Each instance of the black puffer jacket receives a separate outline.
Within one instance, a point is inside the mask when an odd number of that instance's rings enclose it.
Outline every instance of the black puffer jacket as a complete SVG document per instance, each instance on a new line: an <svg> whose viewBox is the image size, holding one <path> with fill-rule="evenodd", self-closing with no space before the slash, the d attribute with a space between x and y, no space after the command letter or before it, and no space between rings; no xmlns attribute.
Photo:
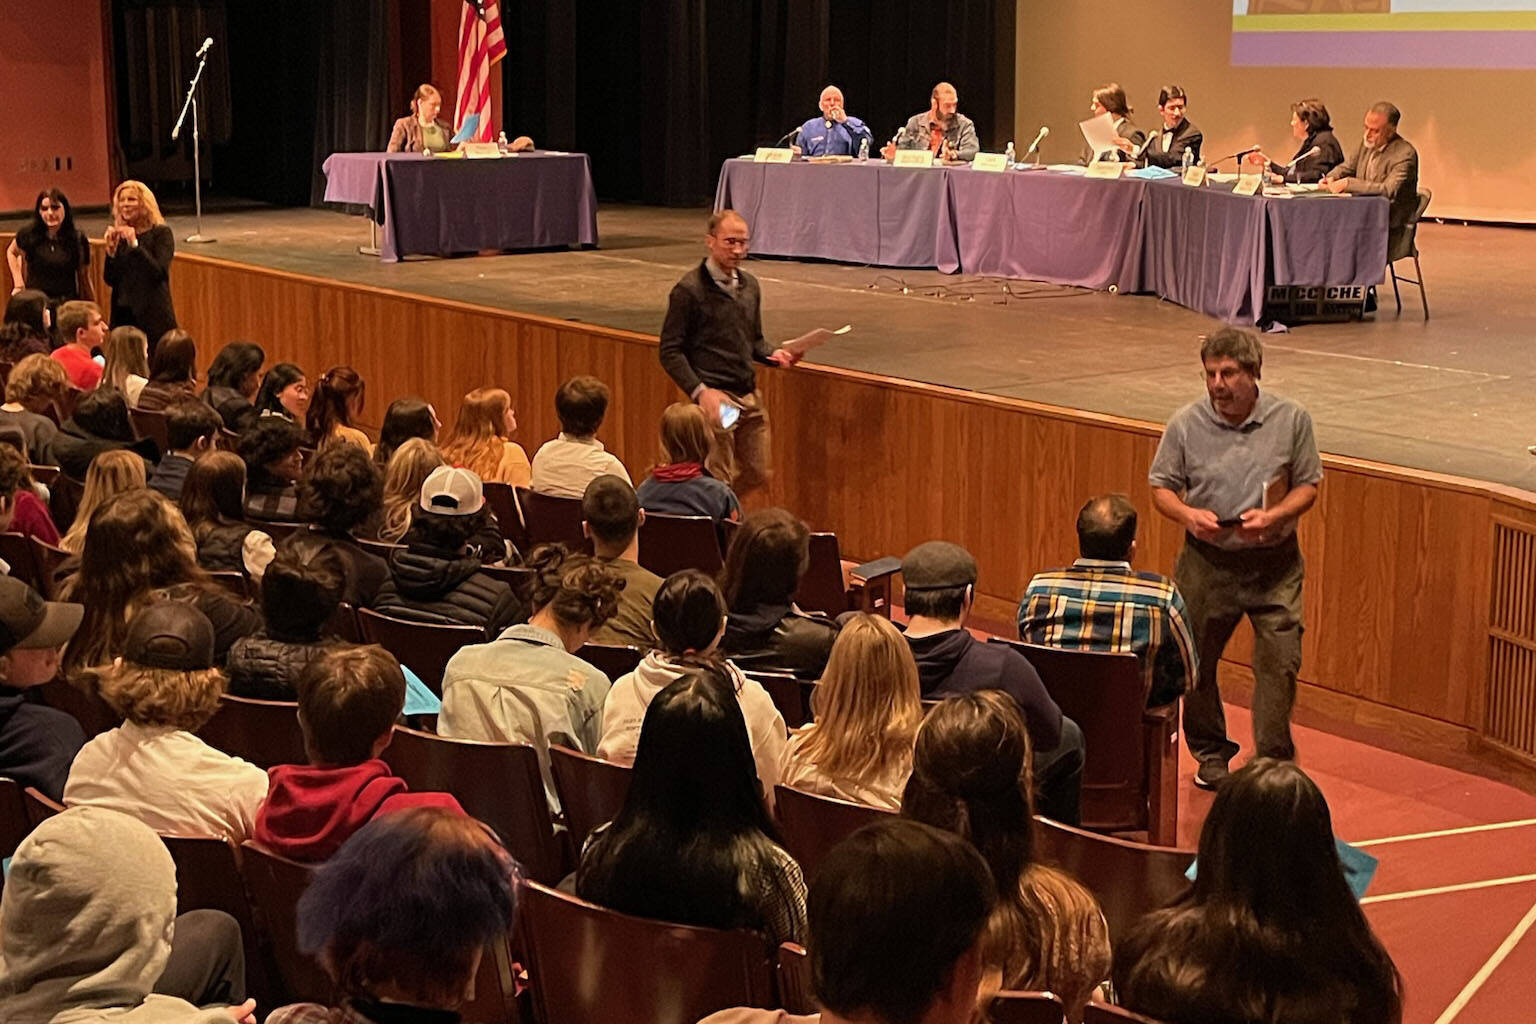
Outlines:
<svg viewBox="0 0 1536 1024"><path fill-rule="evenodd" d="M158 446L150 439L124 440L95 433L91 422L71 419L65 422L53 439L51 450L52 456L65 474L77 480L84 481L89 466L96 456L102 452L123 449L132 450L145 459L147 474L158 457Z"/></svg>
<svg viewBox="0 0 1536 1024"><path fill-rule="evenodd" d="M488 638L494 638L506 626L526 620L530 611L507 584L479 572L481 561L476 557L465 557L419 546L393 552L389 559L390 577L379 590L372 606L374 610L397 618L420 622L484 626Z"/></svg>
<svg viewBox="0 0 1536 1024"><path fill-rule="evenodd" d="M824 671L834 642L838 634L838 626L829 620L803 612L791 605L766 605L743 612L729 614L720 649L744 670L788 671L803 679L818 679Z"/></svg>
<svg viewBox="0 0 1536 1024"><path fill-rule="evenodd" d="M243 431L253 421L257 418L257 412L248 399L236 389L224 386L210 385L203 394L203 401L220 414L226 428L235 432Z"/></svg>
<svg viewBox="0 0 1536 1024"><path fill-rule="evenodd" d="M273 638L264 632L240 639L231 647L226 664L230 694L254 699L292 701L297 699L297 682L307 666L327 651L337 646L338 642L326 640L305 643L291 642Z"/></svg>
<svg viewBox="0 0 1536 1024"><path fill-rule="evenodd" d="M196 531L197 557L199 565L210 571L245 571L243 549L244 542L252 527L245 523L232 523L226 525L206 526Z"/></svg>

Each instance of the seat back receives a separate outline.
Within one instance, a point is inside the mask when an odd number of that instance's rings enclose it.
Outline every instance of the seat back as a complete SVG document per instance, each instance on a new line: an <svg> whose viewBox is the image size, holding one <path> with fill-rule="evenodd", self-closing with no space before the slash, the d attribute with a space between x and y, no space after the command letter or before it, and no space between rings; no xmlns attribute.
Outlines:
<svg viewBox="0 0 1536 1024"><path fill-rule="evenodd" d="M314 1002L330 1006L334 987L318 961L299 951L296 932L296 905L316 868L278 855L249 839L241 847L240 872L255 915L262 943L269 951L287 1000L294 1002Z"/></svg>
<svg viewBox="0 0 1536 1024"><path fill-rule="evenodd" d="M41 594L47 594L35 562L29 536L18 532L6 531L0 533L0 557L9 567L9 575L26 583Z"/></svg>
<svg viewBox="0 0 1536 1024"><path fill-rule="evenodd" d="M197 733L204 742L228 754L242 758L264 769L284 764L303 765L308 763L298 719L296 702L263 700L224 694L215 713Z"/></svg>
<svg viewBox="0 0 1536 1024"><path fill-rule="evenodd" d="M608 761L559 745L549 747L551 772L574 849L579 851L592 830L616 817L622 807L629 788L632 768Z"/></svg>
<svg viewBox="0 0 1536 1024"><path fill-rule="evenodd" d="M1134 654L1068 650L1021 643L994 637L991 642L1004 644L1020 652L1038 672L1046 689L1063 713L1077 723L1083 732L1085 749L1082 794L1082 824L1089 829L1111 831L1147 829L1149 798L1143 723L1147 693L1138 660Z"/></svg>
<svg viewBox="0 0 1536 1024"><path fill-rule="evenodd" d="M775 1006L772 969L762 937L756 933L692 927L632 917L599 907L534 882L525 880L519 898L521 930L536 1018L561 1024L694 1024L711 1013L734 1006Z"/></svg>
<svg viewBox="0 0 1536 1024"><path fill-rule="evenodd" d="M987 1015L992 1024L1063 1024L1065 1013L1064 1005L1057 996L1048 992L1016 991L1003 990L995 993L988 1006Z"/></svg>
<svg viewBox="0 0 1536 1024"><path fill-rule="evenodd" d="M12 778L0 776L0 859L10 857L21 842L32 829L33 825L28 813L24 795L24 787Z"/></svg>
<svg viewBox="0 0 1536 1024"><path fill-rule="evenodd" d="M209 578L238 600L244 600L254 596L259 598L259 594L253 594L251 582L247 578L244 573L236 570L206 570Z"/></svg>
<svg viewBox="0 0 1536 1024"><path fill-rule="evenodd" d="M63 549L47 543L32 535L28 540L32 555L32 560L39 579L39 591L50 600L56 599L62 582L58 577L60 567L75 557Z"/></svg>
<svg viewBox="0 0 1536 1024"><path fill-rule="evenodd" d="M50 488L61 472L60 467L51 465L28 464L27 471L34 481Z"/></svg>
<svg viewBox="0 0 1536 1024"><path fill-rule="evenodd" d="M800 581L794 600L804 610L821 612L833 617L848 611L848 600L842 567L840 550L836 535L828 532L817 532L810 535L809 560L807 569Z"/></svg>
<svg viewBox="0 0 1536 1024"><path fill-rule="evenodd" d="M575 652L576 656L599 670L612 682L622 676L634 671L645 655L645 651L638 647L627 645L615 645L587 643Z"/></svg>
<svg viewBox="0 0 1536 1024"><path fill-rule="evenodd" d="M697 569L711 575L717 574L724 565L714 520L706 516L681 516L647 513L639 532L638 564L663 578L683 569Z"/></svg>
<svg viewBox="0 0 1536 1024"><path fill-rule="evenodd" d="M1083 883L1096 896L1105 915L1112 945L1120 940L1138 919L1183 894L1190 884L1185 874L1195 859L1195 850L1136 843L1101 835L1036 816L1035 845L1038 860L1058 866Z"/></svg>
<svg viewBox="0 0 1536 1024"><path fill-rule="evenodd" d="M459 649L467 645L486 642L485 630L475 626L420 623L399 619L365 608L358 608L357 615L360 630L364 641L382 646L416 674L436 695L441 696L445 665Z"/></svg>
<svg viewBox="0 0 1536 1024"><path fill-rule="evenodd" d="M793 673L752 670L744 674L761 684L767 692L783 718L787 728L792 730L800 727L813 720L809 700L816 684L812 681L799 679Z"/></svg>
<svg viewBox="0 0 1536 1024"><path fill-rule="evenodd" d="M531 592L536 573L533 569L522 566L490 565L482 565L479 571L490 577L507 583L520 598L526 602L531 601Z"/></svg>
<svg viewBox="0 0 1536 1024"><path fill-rule="evenodd" d="M79 722L88 739L121 725L123 719L93 690L85 690L62 678L56 678L35 688L36 695L47 705L70 715Z"/></svg>
<svg viewBox="0 0 1536 1024"><path fill-rule="evenodd" d="M819 1012L820 1007L814 993L811 964L806 948L794 942L783 942L779 947L776 957L776 975L782 1007L791 1014L810 1015Z"/></svg>
<svg viewBox="0 0 1536 1024"><path fill-rule="evenodd" d="M786 848L800 865L808 882L825 855L843 839L864 825L881 820L890 812L882 809L814 794L779 784L775 789L775 808Z"/></svg>
<svg viewBox="0 0 1536 1024"><path fill-rule="evenodd" d="M516 500L521 511L528 547L544 543L562 543L572 552L591 553L593 547L582 531L581 499L557 497L541 494L520 486L516 490Z"/></svg>
<svg viewBox="0 0 1536 1024"><path fill-rule="evenodd" d="M152 439L162 453L170 450L168 432L168 423L166 413L162 411L142 409L130 406L129 411L130 420L136 437Z"/></svg>
<svg viewBox="0 0 1536 1024"><path fill-rule="evenodd" d="M1113 1005L1097 1003L1089 1003L1084 1012L1084 1024L1159 1024L1159 1022L1126 1009Z"/></svg>
<svg viewBox="0 0 1536 1024"><path fill-rule="evenodd" d="M494 828L528 877L553 884L566 874L566 856L560 837L556 836L535 749L531 745L485 742L448 738L397 725L391 743L381 756L412 791L435 791L451 793L468 813Z"/></svg>
<svg viewBox="0 0 1536 1024"><path fill-rule="evenodd" d="M350 644L364 644L356 607L346 602L340 602L335 611L323 627L322 632Z"/></svg>
<svg viewBox="0 0 1536 1024"><path fill-rule="evenodd" d="M527 536L514 486L501 482L484 481L482 486L485 500L495 516L502 536L522 553L526 553L528 546Z"/></svg>
<svg viewBox="0 0 1536 1024"><path fill-rule="evenodd" d="M29 786L24 788L22 798L26 816L30 824L34 828L50 817L61 812L65 809L62 804L33 787Z"/></svg>

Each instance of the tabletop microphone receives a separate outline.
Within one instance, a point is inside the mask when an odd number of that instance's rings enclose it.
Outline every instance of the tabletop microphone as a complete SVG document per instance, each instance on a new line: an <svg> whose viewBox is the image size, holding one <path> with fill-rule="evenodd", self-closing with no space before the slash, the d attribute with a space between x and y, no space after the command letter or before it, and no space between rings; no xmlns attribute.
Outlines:
<svg viewBox="0 0 1536 1024"><path fill-rule="evenodd" d="M1287 170L1294 169L1298 164L1311 158L1319 154L1322 149L1318 146L1311 147L1311 149L1295 158L1286 165Z"/></svg>
<svg viewBox="0 0 1536 1024"><path fill-rule="evenodd" d="M213 44L213 38L209 35L203 42L200 48L195 55L196 59L201 59L206 56Z"/></svg>
<svg viewBox="0 0 1536 1024"><path fill-rule="evenodd" d="M774 148L780 148L790 141L794 136L798 134L800 130L800 126L795 126L777 141Z"/></svg>
<svg viewBox="0 0 1536 1024"><path fill-rule="evenodd" d="M1228 160L1239 160L1251 153L1259 152L1262 147L1256 146L1251 146L1232 154L1222 157L1210 165L1210 169L1213 170L1222 163Z"/></svg>
<svg viewBox="0 0 1536 1024"><path fill-rule="evenodd" d="M1048 137L1050 131L1048 126L1042 126L1037 135L1025 152L1021 160L1026 159L1032 154L1036 152L1039 146L1044 139Z"/></svg>

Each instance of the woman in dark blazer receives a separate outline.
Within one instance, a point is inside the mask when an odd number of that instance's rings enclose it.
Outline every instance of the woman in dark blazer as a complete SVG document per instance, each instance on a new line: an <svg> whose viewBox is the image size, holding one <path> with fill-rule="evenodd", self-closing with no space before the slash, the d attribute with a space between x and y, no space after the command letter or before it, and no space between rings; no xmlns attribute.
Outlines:
<svg viewBox="0 0 1536 1024"><path fill-rule="evenodd" d="M161 214L154 195L141 181L125 180L114 191L112 203L114 222L105 232L107 255L104 268L104 279L111 288L110 321L113 326L135 326L146 334L151 357L161 337L177 326L169 285L169 276L175 248L174 236Z"/></svg>
<svg viewBox="0 0 1536 1024"><path fill-rule="evenodd" d="M1332 131L1329 111L1320 99L1308 98L1292 104L1290 124L1292 135L1300 143L1291 162L1281 164L1261 152L1249 156L1249 162L1264 163L1274 180L1301 183L1317 183L1332 169L1345 161L1342 148ZM1315 155L1307 156L1314 147L1319 151Z"/></svg>

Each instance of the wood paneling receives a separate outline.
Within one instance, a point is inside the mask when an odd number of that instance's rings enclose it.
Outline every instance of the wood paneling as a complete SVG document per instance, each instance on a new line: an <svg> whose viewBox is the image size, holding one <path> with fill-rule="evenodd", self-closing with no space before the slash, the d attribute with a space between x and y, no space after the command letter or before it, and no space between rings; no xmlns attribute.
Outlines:
<svg viewBox="0 0 1536 1024"><path fill-rule="evenodd" d="M899 554L924 540L941 537L963 544L978 557L984 611L1007 621L1031 573L1075 557L1075 512L1093 494L1122 490L1143 510L1139 564L1168 573L1182 541L1179 530L1153 512L1146 476L1161 426L830 368L807 366L759 375L774 427L775 481L769 496L819 528L836 529L849 558ZM1536 530L1536 494L1330 455L1318 505L1303 521L1300 538L1307 565L1303 683L1333 711L1353 701L1358 721L1420 719L1437 736L1454 729L1469 745L1487 729L1485 702L1490 646L1490 593L1494 584L1493 516ZM433 402L449 423L464 392L491 383L514 394L522 442L530 453L557 430L551 396L562 379L591 372L609 383L617 399L600 436L639 480L655 459L655 426L663 406L679 397L658 366L654 337L233 264L198 255L178 257L173 278L178 314L202 342L204 363L223 340L248 338L315 373L340 362L356 367L370 383L365 421L375 422L389 398L414 392ZM1507 558L1498 567L1501 592L1536 601L1536 559ZM1235 669L1248 664L1251 641L1242 630L1227 653ZM1507 744L1520 728L1500 704L1498 738ZM1517 666L1503 655L1501 674Z"/></svg>

